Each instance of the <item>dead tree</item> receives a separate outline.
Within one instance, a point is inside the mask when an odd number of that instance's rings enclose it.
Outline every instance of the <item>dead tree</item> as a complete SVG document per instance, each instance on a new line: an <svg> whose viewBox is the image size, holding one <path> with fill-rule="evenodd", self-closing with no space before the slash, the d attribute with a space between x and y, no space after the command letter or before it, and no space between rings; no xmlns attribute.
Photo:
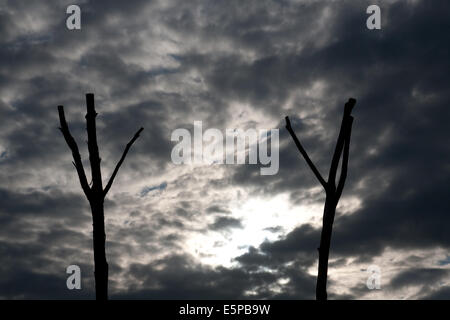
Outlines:
<svg viewBox="0 0 450 320"><path fill-rule="evenodd" d="M94 103L94 94L88 93L86 96L87 109L86 120L87 126L89 158L91 170L92 186L88 183L77 144L70 132L65 117L63 106L58 106L60 125L60 129L68 146L72 152L73 160L73 164L77 172L81 186L89 202L91 208L93 223L94 274L95 276L96 300L108 300L108 264L106 259L105 246L106 239L104 221L104 199L112 185L120 167L124 160L131 146L139 136L143 128L139 129L134 136L128 143L105 188L102 185L101 166L96 134L96 114Z"/></svg>
<svg viewBox="0 0 450 320"><path fill-rule="evenodd" d="M328 182L324 180L320 173L311 160L292 129L289 117L285 117L286 123L286 127L300 152L315 175L325 190L326 198L324 207L323 220L320 243L318 250L319 254L319 259L318 274L316 286L316 300L327 300L327 293L326 288L327 282L328 262L332 230L337 205L342 193L347 175L349 152L350 139L353 120L351 112L356 102L356 100L351 97L345 105L342 122L331 164L328 178ZM341 154L342 158L341 171L338 183L336 187L336 176Z"/></svg>

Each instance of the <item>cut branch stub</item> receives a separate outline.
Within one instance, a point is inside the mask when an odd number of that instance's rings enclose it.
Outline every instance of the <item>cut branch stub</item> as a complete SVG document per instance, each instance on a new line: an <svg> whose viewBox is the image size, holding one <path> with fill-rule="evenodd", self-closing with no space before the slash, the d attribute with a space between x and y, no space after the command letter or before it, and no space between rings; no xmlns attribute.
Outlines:
<svg viewBox="0 0 450 320"><path fill-rule="evenodd" d="M349 116L351 114L352 110L356 103L356 99L352 98L349 98L348 102L345 104L344 111L344 116Z"/></svg>

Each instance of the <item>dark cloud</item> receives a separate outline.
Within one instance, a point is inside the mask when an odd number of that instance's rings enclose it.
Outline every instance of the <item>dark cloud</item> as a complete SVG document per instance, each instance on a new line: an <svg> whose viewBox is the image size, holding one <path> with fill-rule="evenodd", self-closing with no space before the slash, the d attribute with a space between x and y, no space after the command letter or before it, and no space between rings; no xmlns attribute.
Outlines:
<svg viewBox="0 0 450 320"><path fill-rule="evenodd" d="M127 299L260 299L264 298L285 299L312 298L312 296L303 294L304 286L313 287L314 283L312 277L291 269L276 275L270 272L261 272L249 273L242 269L235 268L231 269L222 267L212 268L200 265L187 256L172 256L159 260L147 265L132 264L128 273L129 277L129 283L141 282L141 286L131 285L129 291L115 295L114 298ZM273 293L271 288L275 286L279 287L278 277L288 277L290 281L288 285L282 286L286 293L279 295Z"/></svg>
<svg viewBox="0 0 450 320"><path fill-rule="evenodd" d="M224 208L218 205L213 205L209 207L206 210L207 213L220 213L227 214L232 213L226 208Z"/></svg>
<svg viewBox="0 0 450 320"><path fill-rule="evenodd" d="M441 280L449 275L449 270L440 269L436 268L423 269L419 269L410 269L406 271L399 274L391 280L390 285L394 288L401 288L406 286L421 285L427 285L431 283L435 283Z"/></svg>
<svg viewBox="0 0 450 320"><path fill-rule="evenodd" d="M141 190L141 196L145 196L149 193L153 191L158 190L162 191L167 188L167 183L163 183L157 186L146 187Z"/></svg>
<svg viewBox="0 0 450 320"><path fill-rule="evenodd" d="M441 116L447 116L449 97L442 85L450 80L440 69L448 64L442 39L438 31L440 23L446 24L435 10L444 9L449 5L439 2L436 7L421 1L414 8L398 1L388 11L389 26L374 37L357 26L361 21L355 18L358 13L357 9L342 7L346 12L338 10L345 18L336 24L339 40L321 48L310 48L311 56L303 52L295 59L275 57L270 63L252 64L250 68L279 71L283 63L290 63L288 70L301 70L302 80L314 69L314 75L330 82L329 94L341 93L338 98L354 95L359 99L355 109L355 123L351 146L349 178L343 195L353 195L362 200L362 207L351 215L337 216L333 236L332 255L358 257L358 261L368 261L381 254L389 247L406 249L448 247L450 239L446 230L449 209L446 202L442 201L448 182L448 149L443 141L450 133ZM319 185L291 142L289 144L280 149L280 171L277 176L265 177L254 174L256 169L250 166L239 167L234 174L234 182L255 187L256 191L271 194L293 189L292 199L304 202L308 198L321 202L321 196L305 193L305 189ZM318 245L320 231L307 226L302 226L295 229L282 240L261 245L261 250L272 250L276 252L312 252ZM308 117L293 123L298 134L322 173L326 176L334 140L324 140L322 135L313 136L307 132L314 132L314 127L307 126ZM319 112L327 112L321 117L321 126L331 133L336 131L344 100L339 105L323 106ZM288 139L285 129L280 125L280 140ZM295 76L279 82L295 83ZM297 112L309 109L300 102ZM433 64L422 63L427 58L433 59ZM296 61L306 62L310 65L295 65ZM273 79L272 75L268 77L254 77L258 79ZM276 63L279 67L271 68L271 63ZM283 72L283 76L288 77L290 72ZM260 97L255 91L255 97Z"/></svg>
<svg viewBox="0 0 450 320"><path fill-rule="evenodd" d="M384 256L386 251L447 250L450 244L447 194L450 150L446 142L450 130L445 120L449 118L449 44L443 31L449 28L448 1L394 1L382 5L382 31L368 31L365 26L367 0L354 3L335 1L186 1L114 1L86 1L82 3L82 31L71 32L65 28L65 8L70 2L0 1L0 117L3 121L0 129L0 252L2 276L0 291L1 298L92 298L91 233L90 210L78 184L69 151L58 129L56 106L63 103L72 134L78 142L89 180L89 168L85 126L85 92L95 92L98 117L98 134L105 179L109 176L130 138L141 126L145 128L124 162L106 203L108 256L110 260L112 297L119 298L249 298L312 299L315 279L308 270L316 264L320 231L312 222L294 226L276 225L265 230L283 236L273 241L267 240L235 258L235 267L205 267L184 252L186 242L192 235L245 228L241 220L233 216L234 201L243 201L243 193L267 198L288 193L290 205L322 204L324 195L284 128L284 116L288 114L299 137L322 174L326 176L344 103L351 95L358 99L351 145L349 174L342 201L355 197L361 205L348 215L338 209L332 243L330 268L356 267ZM206 127L226 128L236 118L248 128L271 122L280 132L280 171L274 176L260 176L260 165L227 166L225 175L199 168L174 167L169 156L173 145L169 135L176 128L192 129L193 120L203 120ZM446 265L421 267L425 259L418 254L407 262L418 267L398 271L388 284L395 293L411 286L424 289L416 298L448 298L447 287L438 285L447 275ZM65 289L65 269L70 262L82 265L84 291L72 293ZM347 294L330 292L331 298L356 298L365 294L350 286Z"/></svg>
<svg viewBox="0 0 450 320"><path fill-rule="evenodd" d="M424 299L431 300L449 300L450 298L450 288L448 287L444 287L424 297Z"/></svg>
<svg viewBox="0 0 450 320"><path fill-rule="evenodd" d="M215 221L208 227L212 230L216 231L225 229L236 228L241 228L243 227L241 221L238 219L225 216L220 216L215 219Z"/></svg>
<svg viewBox="0 0 450 320"><path fill-rule="evenodd" d="M1 293L0 297L5 299L93 299L93 278L92 274L93 266L85 263L91 260L91 255L73 247L73 242L88 246L90 242L84 235L68 230L59 225L59 229L49 226L54 231L48 231L38 234L39 238L28 242L23 241L17 242L11 240L5 241L0 241L0 254L4 259L0 269L1 273L8 276L1 277L0 282ZM66 269L71 263L80 266L82 278L82 290L68 290L66 286Z"/></svg>

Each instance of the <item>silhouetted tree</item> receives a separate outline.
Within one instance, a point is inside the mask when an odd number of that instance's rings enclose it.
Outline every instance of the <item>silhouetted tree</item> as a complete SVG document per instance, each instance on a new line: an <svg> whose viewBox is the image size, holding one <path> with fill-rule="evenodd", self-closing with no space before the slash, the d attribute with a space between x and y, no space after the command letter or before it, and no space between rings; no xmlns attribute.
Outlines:
<svg viewBox="0 0 450 320"><path fill-rule="evenodd" d="M132 145L139 136L143 128L139 129L127 145L108 182L104 189L102 185L101 166L96 134L96 114L94 103L94 94L88 93L86 96L87 109L86 120L87 126L89 158L91 170L92 182L92 187L88 184L77 144L70 132L66 121L63 106L58 106L59 117L60 121L60 129L64 137L67 144L72 151L73 159L73 164L77 171L81 186L89 202L91 209L93 221L93 240L95 275L96 300L108 300L108 264L106 259L105 244L106 239L104 221L104 199L112 185L115 177L129 150Z"/></svg>
<svg viewBox="0 0 450 320"><path fill-rule="evenodd" d="M298 149L317 178L323 187L326 193L326 197L323 216L323 225L321 234L320 245L318 249L319 253L319 259L318 274L316 288L316 300L327 300L327 293L326 289L327 281L328 263L329 253L333 224L337 205L342 193L347 175L349 152L350 139L353 120L351 112L356 102L356 100L351 97L345 105L343 117L340 130L331 164L329 174L328 181L325 181L311 160L292 129L289 118L285 116L286 124L286 128L291 135ZM336 187L336 175L341 155L342 159L341 171L338 183Z"/></svg>

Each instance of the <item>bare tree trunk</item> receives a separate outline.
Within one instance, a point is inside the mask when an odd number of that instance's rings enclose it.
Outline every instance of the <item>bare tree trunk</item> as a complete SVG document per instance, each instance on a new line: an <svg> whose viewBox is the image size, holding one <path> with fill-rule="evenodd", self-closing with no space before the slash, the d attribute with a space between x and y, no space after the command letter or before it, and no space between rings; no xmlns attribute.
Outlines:
<svg viewBox="0 0 450 320"><path fill-rule="evenodd" d="M336 208L333 204L332 197L327 195L324 208L323 221L323 225L321 233L320 245L318 249L319 253L319 258L318 275L316 287L316 300L327 300L327 292L326 288L327 282L328 265L329 253L331 241L332 229Z"/></svg>
<svg viewBox="0 0 450 320"><path fill-rule="evenodd" d="M96 133L96 118L97 114L95 110L94 99L94 94L86 94L87 110L86 119L87 127L89 158L91 167L92 187L90 187L87 181L78 147L74 139L71 135L66 121L63 106L58 106L60 122L60 129L72 153L74 161L73 163L77 171L81 186L90 204L93 222L93 241L96 296L96 300L108 300L108 264L106 258L106 252L105 248L106 238L104 218L104 200L113 182L115 177L131 146L144 128L139 129L127 145L106 186L103 190L101 171L101 159L99 155Z"/></svg>
<svg viewBox="0 0 450 320"><path fill-rule="evenodd" d="M94 272L96 292L96 300L108 300L108 264L106 258L106 252L105 247L106 237L104 221L104 212L103 199L97 200L97 199L90 202L93 220L93 239L94 261L95 270Z"/></svg>
<svg viewBox="0 0 450 320"><path fill-rule="evenodd" d="M323 187L326 193L326 197L323 216L323 224L321 234L320 245L318 249L319 255L318 274L316 286L316 300L322 301L327 300L327 285L328 263L333 224L335 216L336 208L342 193L347 175L351 131L353 120L351 112L356 102L355 99L350 98L345 105L343 118L331 164L329 173L328 182L324 179L311 160L296 135L291 126L290 120L286 116L286 127L293 139L299 151L316 177ZM339 161L342 155L342 161L341 172L338 184L336 187L336 177Z"/></svg>
<svg viewBox="0 0 450 320"><path fill-rule="evenodd" d="M93 240L94 260L95 270L94 272L96 288L96 300L107 300L108 266L106 259L105 245L106 237L104 223L104 201L101 171L100 160L96 134L96 118L97 114L95 110L94 98L93 94L86 94L87 109L86 118L87 127L89 158L91 166L92 186L92 190L90 203L91 207L93 222Z"/></svg>

